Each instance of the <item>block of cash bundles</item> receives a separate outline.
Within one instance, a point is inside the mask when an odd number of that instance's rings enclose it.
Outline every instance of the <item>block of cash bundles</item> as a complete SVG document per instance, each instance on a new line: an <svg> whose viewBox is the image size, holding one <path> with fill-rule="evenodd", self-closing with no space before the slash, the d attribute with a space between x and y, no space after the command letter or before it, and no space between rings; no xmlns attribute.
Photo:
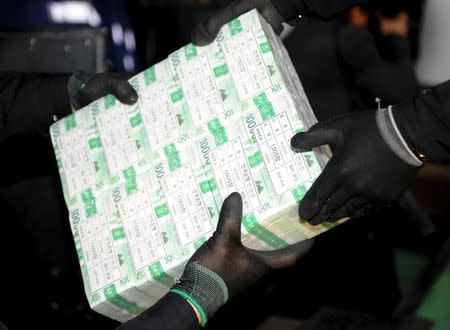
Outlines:
<svg viewBox="0 0 450 330"><path fill-rule="evenodd" d="M298 218L298 205L330 157L326 148L304 153L293 153L289 143L294 134L307 130L316 120L297 74L281 41L257 11L251 11L224 26L213 44L199 48L191 44L171 54L168 58L129 80L140 96L135 106L125 106L110 95L55 123L50 130L69 214L69 220L77 250L87 297L92 309L114 320L125 321L138 315L165 295L181 275L189 258L212 234L215 229L222 203L229 194L236 191L242 195L244 206L242 240L246 246L262 250L279 249L320 234L333 226L328 223L314 228Z"/></svg>

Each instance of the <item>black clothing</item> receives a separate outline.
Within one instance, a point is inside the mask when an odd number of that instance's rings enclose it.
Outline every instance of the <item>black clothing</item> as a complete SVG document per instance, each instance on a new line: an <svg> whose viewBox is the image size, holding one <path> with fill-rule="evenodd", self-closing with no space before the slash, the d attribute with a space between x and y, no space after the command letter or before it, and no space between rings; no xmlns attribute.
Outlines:
<svg viewBox="0 0 450 330"><path fill-rule="evenodd" d="M396 107L394 114L397 124L400 130L411 147L419 152L423 152L431 162L446 162L450 161L450 82L446 82L434 88L425 95L418 96L411 101L406 102ZM330 0L326 1L308 0L291 0L287 1L277 1L277 7L284 17L288 17L293 12L300 13L306 16L318 16L322 18L326 18L338 13L356 4L366 2L359 0ZM404 46L396 50L400 53L398 54L403 54L405 50ZM366 84L371 85L369 80Z"/></svg>
<svg viewBox="0 0 450 330"><path fill-rule="evenodd" d="M49 127L54 121L52 116L56 115L59 119L71 113L67 88L68 75L58 74L29 74L0 72L0 149L3 169L7 174L0 177L0 231L2 235L0 242L0 249L4 252L2 261L9 271L0 273L0 280L4 283L10 283L3 288L4 303L0 311L0 320L11 330L29 328L43 323L46 329L60 329L62 324L64 329L76 329L85 328L88 319L90 328L102 329L113 328L117 323L100 316L89 308L85 295L74 244L69 225L66 205L64 200L54 154L49 135ZM30 308L25 312L23 308L25 303Z"/></svg>
<svg viewBox="0 0 450 330"><path fill-rule="evenodd" d="M142 330L146 329L163 330L194 330L200 328L197 317L193 309L185 299L178 295L173 293L169 293L161 299L153 306L149 309L143 312L142 314L118 327L117 330Z"/></svg>
<svg viewBox="0 0 450 330"><path fill-rule="evenodd" d="M408 39L400 36L388 36L382 38L383 48L389 50L389 58L383 57L377 44L374 35L367 29L347 25L339 30L337 41L338 45L338 55L347 73L347 85L351 86L353 99L353 109L366 109L373 108L376 97L380 98L383 106L397 104L410 99L416 95L418 90L418 85L410 51L410 44Z"/></svg>
<svg viewBox="0 0 450 330"><path fill-rule="evenodd" d="M3 158L9 160L2 163L3 170L9 174L0 178L0 188L5 187L17 182L50 174L55 168L50 164L55 164L54 154L49 137L49 127L54 121L53 116L60 118L70 114L70 109L67 86L68 75L58 74L39 74L5 73L0 72L0 148Z"/></svg>
<svg viewBox="0 0 450 330"><path fill-rule="evenodd" d="M285 17L293 16L292 13L299 13L304 16L311 17L315 17L325 19L329 18L351 7L351 6L367 1L365 0L328 0L324 1L312 0L283 0L281 1L274 1L274 3L277 7L281 14Z"/></svg>
<svg viewBox="0 0 450 330"><path fill-rule="evenodd" d="M383 38L384 47L391 49L389 59L383 57L380 53L373 34L366 29L358 28L334 20L330 22L317 21L307 24L299 24L284 42L304 87L310 103L319 121L324 121L349 112L376 108L375 98L380 98L383 106L397 104L410 99L418 93L417 81L411 60L409 39L395 36Z"/></svg>
<svg viewBox="0 0 450 330"><path fill-rule="evenodd" d="M394 116L398 126L403 135L412 148L419 152L423 152L430 162L437 163L448 163L450 160L450 80L437 86L427 93L416 97L395 107Z"/></svg>
<svg viewBox="0 0 450 330"><path fill-rule="evenodd" d="M53 116L55 115L59 118L66 116L70 113L69 97L67 91L67 82L70 75L58 74L32 74L0 72L0 143L14 134L26 132L33 132L45 135L48 134L48 128L53 122Z"/></svg>

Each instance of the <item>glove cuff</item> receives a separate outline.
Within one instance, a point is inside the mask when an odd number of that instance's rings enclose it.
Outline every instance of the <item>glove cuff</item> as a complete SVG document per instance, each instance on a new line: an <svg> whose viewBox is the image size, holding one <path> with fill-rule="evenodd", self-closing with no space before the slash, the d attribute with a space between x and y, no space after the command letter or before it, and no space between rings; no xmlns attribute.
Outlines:
<svg viewBox="0 0 450 330"><path fill-rule="evenodd" d="M392 113L392 106L384 109L377 110L376 118L377 124L379 131L383 138L386 143L395 154L406 163L412 166L421 167L423 163L414 153L410 148L406 142L398 128Z"/></svg>
<svg viewBox="0 0 450 330"><path fill-rule="evenodd" d="M228 289L222 278L214 272L196 262L187 265L179 283L174 286L170 291L180 295L193 304L198 310L202 317L202 326L205 326L207 321L214 315L217 310L227 302L228 298Z"/></svg>

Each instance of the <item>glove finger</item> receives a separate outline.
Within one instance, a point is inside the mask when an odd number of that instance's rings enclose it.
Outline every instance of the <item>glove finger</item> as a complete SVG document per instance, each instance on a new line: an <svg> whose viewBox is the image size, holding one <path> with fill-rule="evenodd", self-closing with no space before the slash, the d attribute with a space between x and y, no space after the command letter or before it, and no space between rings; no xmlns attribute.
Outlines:
<svg viewBox="0 0 450 330"><path fill-rule="evenodd" d="M210 16L197 26L194 30L192 34L193 44L200 46L204 46L209 44L215 40L220 29L227 23L231 21L235 18L241 15L250 10L254 7L253 1L240 0L238 1L232 1L222 8Z"/></svg>
<svg viewBox="0 0 450 330"><path fill-rule="evenodd" d="M108 75L109 76L116 79L126 81L130 80L132 77L136 75L135 73L123 72L109 72Z"/></svg>
<svg viewBox="0 0 450 330"><path fill-rule="evenodd" d="M280 34L283 30L282 24L285 20L277 8L273 5L272 1L268 0L255 0L251 1L247 0L240 0L229 3L232 7L232 14L233 18L236 18L252 9L257 9L259 12L272 27L277 34Z"/></svg>
<svg viewBox="0 0 450 330"><path fill-rule="evenodd" d="M285 20L273 4L269 1L259 1L239 0L229 2L226 6L209 17L195 28L192 35L193 43L199 46L204 46L209 44L215 40L220 29L226 24L245 13L256 8L271 26L278 35L284 30L282 24Z"/></svg>
<svg viewBox="0 0 450 330"><path fill-rule="evenodd" d="M340 183L337 176L339 163L338 156L335 155L329 162L320 176L316 180L303 199L300 203L299 208L299 214L302 219L309 221L318 214L328 199L336 192L340 185Z"/></svg>
<svg viewBox="0 0 450 330"><path fill-rule="evenodd" d="M312 225L318 225L325 221L329 221L331 215L336 211L349 202L353 197L349 191L344 186L340 186L336 191L325 203L322 207L318 214L312 218L309 222Z"/></svg>
<svg viewBox="0 0 450 330"><path fill-rule="evenodd" d="M77 109L86 106L100 98L110 94L114 95L122 103L130 105L136 103L138 97L137 93L131 85L124 79L116 77L109 73L108 76L102 76L91 78L86 82L84 87L81 88L78 94L78 104Z"/></svg>
<svg viewBox="0 0 450 330"><path fill-rule="evenodd" d="M241 228L243 208L242 196L238 193L232 193L229 197L225 199L221 210L217 228L216 234L225 236L240 242L241 240Z"/></svg>
<svg viewBox="0 0 450 330"><path fill-rule="evenodd" d="M342 144L342 138L337 130L328 128L329 123L318 123L311 128L307 133L300 133L294 136L291 141L291 146L294 151L308 151L316 147L328 144L337 148L336 153L329 162L322 173L309 190L300 204L299 209L300 217L305 220L310 220L319 213L324 204L339 187L338 176L337 175L339 163L339 148Z"/></svg>
<svg viewBox="0 0 450 330"><path fill-rule="evenodd" d="M336 145L337 142L339 142L338 133L336 130L327 128L328 127L322 127L323 124L315 124L308 132L296 134L291 140L291 147L294 151L299 152L311 151L311 149L325 145Z"/></svg>
<svg viewBox="0 0 450 330"><path fill-rule="evenodd" d="M360 212L367 208L372 208L371 204L369 203L367 199L359 197L354 197L330 215L326 221L334 222L346 217L353 218Z"/></svg>
<svg viewBox="0 0 450 330"><path fill-rule="evenodd" d="M280 35L283 30L284 29L282 24L285 20L280 13L272 4L273 3L268 2L263 8L258 8L261 14L272 27L277 35Z"/></svg>
<svg viewBox="0 0 450 330"><path fill-rule="evenodd" d="M250 253L261 260L266 264L273 269L288 267L293 265L301 258L308 253L314 244L314 240L310 239L285 248L283 249L271 251L259 251L246 248L248 251Z"/></svg>
<svg viewBox="0 0 450 330"><path fill-rule="evenodd" d="M369 200L366 200L366 203L360 208L353 212L352 213L352 218L359 218L373 214L379 212L385 208L390 206L390 204L388 204L380 202L369 202Z"/></svg>
<svg viewBox="0 0 450 330"><path fill-rule="evenodd" d="M113 94L122 104L132 105L136 103L138 99L138 95L137 93L128 81L114 78L110 78L105 85L106 89L107 89L106 94Z"/></svg>

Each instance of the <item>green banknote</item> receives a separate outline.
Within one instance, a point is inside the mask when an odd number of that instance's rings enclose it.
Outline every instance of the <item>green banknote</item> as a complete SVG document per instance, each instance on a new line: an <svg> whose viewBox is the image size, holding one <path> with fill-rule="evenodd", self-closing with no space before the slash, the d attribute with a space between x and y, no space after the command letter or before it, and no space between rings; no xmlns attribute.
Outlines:
<svg viewBox="0 0 450 330"><path fill-rule="evenodd" d="M223 27L214 43L205 47L187 46L171 54L167 59L132 78L130 82L139 93L139 102L133 106L124 106L110 94L51 126L51 134L82 272L86 294L92 309L117 321L125 321L137 315L160 299L180 276L188 259L211 235L215 229L223 200L235 190L242 195L244 204L242 238L245 245L262 250L278 249L315 236L331 228L331 223L313 228L298 217L297 206L321 171L330 155L327 148L298 154L291 151L290 141L294 134L307 130L316 120L295 70L283 45L272 29L256 11L251 11Z"/></svg>

